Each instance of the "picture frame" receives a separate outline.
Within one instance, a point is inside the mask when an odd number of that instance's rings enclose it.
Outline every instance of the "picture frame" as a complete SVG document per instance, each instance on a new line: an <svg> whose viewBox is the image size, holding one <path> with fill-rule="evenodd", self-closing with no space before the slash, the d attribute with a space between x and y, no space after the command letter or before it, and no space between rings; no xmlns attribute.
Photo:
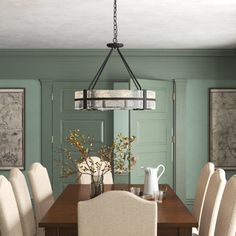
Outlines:
<svg viewBox="0 0 236 236"><path fill-rule="evenodd" d="M236 88L210 88L209 91L209 161L214 163L216 167L219 167L228 170L236 170Z"/></svg>
<svg viewBox="0 0 236 236"><path fill-rule="evenodd" d="M25 136L25 88L0 88L0 149L0 170L9 170L16 166L18 168L24 171L25 167L25 140L24 142Z"/></svg>

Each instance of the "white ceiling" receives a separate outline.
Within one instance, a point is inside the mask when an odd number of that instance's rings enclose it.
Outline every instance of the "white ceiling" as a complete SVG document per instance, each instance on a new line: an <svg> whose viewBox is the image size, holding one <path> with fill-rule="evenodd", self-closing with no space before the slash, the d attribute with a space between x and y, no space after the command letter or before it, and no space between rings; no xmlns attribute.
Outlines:
<svg viewBox="0 0 236 236"><path fill-rule="evenodd" d="M119 31L118 40L125 44L125 48L181 48L201 49L236 48L236 0L117 0L118 4L118 25ZM112 28L113 0L4 0L0 0L0 48L104 48L107 42L112 41L113 33Z"/></svg>

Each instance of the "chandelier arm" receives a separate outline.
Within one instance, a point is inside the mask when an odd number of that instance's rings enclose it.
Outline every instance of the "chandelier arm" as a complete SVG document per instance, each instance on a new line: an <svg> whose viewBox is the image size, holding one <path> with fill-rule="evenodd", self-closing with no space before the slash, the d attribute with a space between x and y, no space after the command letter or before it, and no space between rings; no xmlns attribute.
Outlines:
<svg viewBox="0 0 236 236"><path fill-rule="evenodd" d="M104 68L107 63L108 59L109 59L111 54L113 50L113 48L111 48L107 56L103 62L101 66L96 74L94 78L90 84L88 90L90 90L94 89L95 86Z"/></svg>
<svg viewBox="0 0 236 236"><path fill-rule="evenodd" d="M133 78L133 76L129 69L129 68L125 62L124 63L124 64L126 68L126 69L128 72L130 76L130 77L132 80L135 86L138 90L141 90L139 86Z"/></svg>
<svg viewBox="0 0 236 236"><path fill-rule="evenodd" d="M132 79L133 82L135 86L139 91L140 89L137 83L136 82L133 78L133 76L129 69L129 68L125 62L124 64L125 66L127 71L128 71L129 74L131 79Z"/></svg>
<svg viewBox="0 0 236 236"><path fill-rule="evenodd" d="M129 66L122 54L120 50L119 49L118 47L117 50L127 70L131 77L131 78L135 85L138 90L142 90L141 86L137 80L135 76Z"/></svg>

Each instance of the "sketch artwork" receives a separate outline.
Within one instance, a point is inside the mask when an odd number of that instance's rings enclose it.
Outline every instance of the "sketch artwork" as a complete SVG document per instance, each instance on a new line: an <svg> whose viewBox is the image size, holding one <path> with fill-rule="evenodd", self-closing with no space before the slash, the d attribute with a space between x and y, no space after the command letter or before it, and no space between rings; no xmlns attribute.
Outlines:
<svg viewBox="0 0 236 236"><path fill-rule="evenodd" d="M236 169L236 89L210 89L210 159L217 167L221 167L227 169Z"/></svg>
<svg viewBox="0 0 236 236"><path fill-rule="evenodd" d="M24 89L0 89L0 170L8 170L13 167L17 167L24 170L24 109Z"/></svg>

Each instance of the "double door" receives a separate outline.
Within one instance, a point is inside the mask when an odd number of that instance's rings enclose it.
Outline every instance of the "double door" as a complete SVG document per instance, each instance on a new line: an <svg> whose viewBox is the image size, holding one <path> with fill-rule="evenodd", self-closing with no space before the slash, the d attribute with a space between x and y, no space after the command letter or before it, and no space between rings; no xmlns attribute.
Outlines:
<svg viewBox="0 0 236 236"><path fill-rule="evenodd" d="M157 91L157 109L153 111L133 111L124 113L123 119L119 117L120 122L113 122L116 115L114 111L74 111L74 91L87 88L88 84L81 82L54 82L52 88L53 95L52 114L53 156L53 160L59 159L63 162L67 161L61 149L68 147L68 143L65 139L71 129L79 129L84 133L93 136L97 143L110 144L116 131L122 131L126 126L128 134L136 136L136 141L133 148L133 152L138 158L137 164L127 177L127 181L134 183L143 183L144 174L140 167L143 166L150 166L154 167L160 164L165 164L166 170L161 180L162 183L167 183L173 186L173 166L172 143L172 129L173 117L172 110L173 106L172 101L172 83L167 81L139 80L143 88L151 89ZM76 182L76 176L72 176L68 178L60 178L61 172L57 165L57 161L52 161L52 175L53 189L56 196L64 189L67 184ZM111 88L111 83L100 83L101 87ZM77 157L79 153L73 152L72 156Z"/></svg>

